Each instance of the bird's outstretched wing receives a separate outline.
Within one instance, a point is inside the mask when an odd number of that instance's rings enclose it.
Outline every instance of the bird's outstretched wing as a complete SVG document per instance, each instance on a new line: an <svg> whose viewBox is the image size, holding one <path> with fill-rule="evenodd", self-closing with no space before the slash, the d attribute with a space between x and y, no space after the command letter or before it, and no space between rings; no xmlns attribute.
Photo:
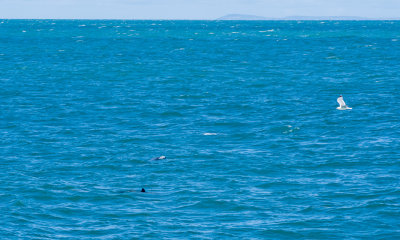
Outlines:
<svg viewBox="0 0 400 240"><path fill-rule="evenodd" d="M339 97L337 100L338 104L339 102L340 108L344 108L347 107L347 106L344 101L343 98L344 97Z"/></svg>

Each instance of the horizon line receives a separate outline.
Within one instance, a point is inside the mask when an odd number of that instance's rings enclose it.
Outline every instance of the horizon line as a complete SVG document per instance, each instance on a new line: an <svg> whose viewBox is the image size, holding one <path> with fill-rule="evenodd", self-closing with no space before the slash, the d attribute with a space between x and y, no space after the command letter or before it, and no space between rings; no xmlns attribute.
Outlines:
<svg viewBox="0 0 400 240"><path fill-rule="evenodd" d="M400 18L368 18L360 17L352 19L351 18L347 19L329 19L331 18L335 18L348 17L346 16L327 16L327 19L321 18L312 19L312 17L305 19L297 19L294 16L293 19L284 19L289 17L265 19L258 19L254 20L250 19L201 19L167 18L136 18L138 19L132 18L0 18L0 20L125 20L136 21L134 20L141 21L400 21ZM307 17L309 16L304 16Z"/></svg>

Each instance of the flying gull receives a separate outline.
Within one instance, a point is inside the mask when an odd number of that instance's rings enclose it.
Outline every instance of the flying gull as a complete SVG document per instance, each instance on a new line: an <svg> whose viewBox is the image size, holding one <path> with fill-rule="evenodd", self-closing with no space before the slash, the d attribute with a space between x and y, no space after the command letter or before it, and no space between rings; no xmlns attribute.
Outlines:
<svg viewBox="0 0 400 240"><path fill-rule="evenodd" d="M338 99L337 97L337 102L339 103L339 107L336 108L339 110L344 110L353 109L349 107L348 107L344 101L342 95L340 95Z"/></svg>

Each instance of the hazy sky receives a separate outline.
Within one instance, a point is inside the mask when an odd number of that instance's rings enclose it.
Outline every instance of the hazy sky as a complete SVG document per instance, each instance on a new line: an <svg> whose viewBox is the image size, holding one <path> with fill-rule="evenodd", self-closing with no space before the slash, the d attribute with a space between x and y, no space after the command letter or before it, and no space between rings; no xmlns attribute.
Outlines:
<svg viewBox="0 0 400 240"><path fill-rule="evenodd" d="M74 19L78 18L101 19L208 19L214 19L227 14L237 13L238 14L248 14L275 18L289 16L357 16L373 18L389 18L400 17L400 0L0 0L0 18L63 18Z"/></svg>

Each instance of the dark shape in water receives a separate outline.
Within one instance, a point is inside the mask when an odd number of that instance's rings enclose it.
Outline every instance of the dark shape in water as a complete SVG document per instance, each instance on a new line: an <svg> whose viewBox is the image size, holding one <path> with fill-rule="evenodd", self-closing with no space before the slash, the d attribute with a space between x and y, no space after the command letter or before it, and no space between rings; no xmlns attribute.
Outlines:
<svg viewBox="0 0 400 240"><path fill-rule="evenodd" d="M144 188L143 189L142 187L141 192L146 192Z"/></svg>

